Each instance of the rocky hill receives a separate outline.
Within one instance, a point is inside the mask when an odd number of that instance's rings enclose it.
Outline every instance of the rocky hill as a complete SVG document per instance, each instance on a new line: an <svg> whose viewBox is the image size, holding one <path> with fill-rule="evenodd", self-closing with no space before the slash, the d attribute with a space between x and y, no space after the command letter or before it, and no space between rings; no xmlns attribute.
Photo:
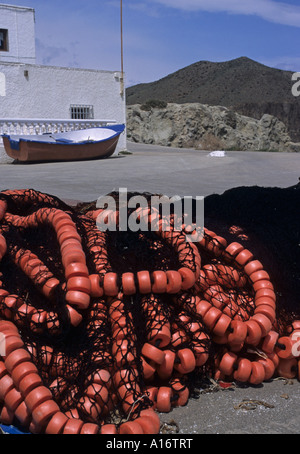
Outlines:
<svg viewBox="0 0 300 454"><path fill-rule="evenodd" d="M142 104L149 100L155 99L177 104L196 103L207 104L213 106L223 106L243 115L259 119L265 114L274 115L285 124L293 141L300 141L300 97L292 96L292 72L269 67L245 57L241 57L232 61L217 63L206 61L200 61L178 71L152 83L135 85L126 89L127 105Z"/></svg>
<svg viewBox="0 0 300 454"><path fill-rule="evenodd" d="M265 113L260 120L241 115L225 107L203 105L199 103L176 104L172 103L156 107L146 108L138 104L127 107L127 131L128 139L134 142L184 148L193 148L213 151L218 150L283 151L289 152L296 151L300 152L300 143L293 143L285 125L275 117Z"/></svg>

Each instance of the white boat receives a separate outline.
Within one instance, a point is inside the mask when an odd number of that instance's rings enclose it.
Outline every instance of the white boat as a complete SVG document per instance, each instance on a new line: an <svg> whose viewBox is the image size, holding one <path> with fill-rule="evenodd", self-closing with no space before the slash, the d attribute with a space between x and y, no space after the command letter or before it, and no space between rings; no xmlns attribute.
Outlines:
<svg viewBox="0 0 300 454"><path fill-rule="evenodd" d="M36 135L2 135L4 147L7 155L15 160L23 162L64 161L71 161L107 158L115 152L120 135L125 131L125 124L119 124L117 125L85 129L63 133Z"/></svg>

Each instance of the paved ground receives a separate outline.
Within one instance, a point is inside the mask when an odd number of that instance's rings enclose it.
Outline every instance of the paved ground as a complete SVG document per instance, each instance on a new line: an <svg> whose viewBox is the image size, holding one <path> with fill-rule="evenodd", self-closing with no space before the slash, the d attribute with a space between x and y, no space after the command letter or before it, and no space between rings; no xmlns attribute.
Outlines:
<svg viewBox="0 0 300 454"><path fill-rule="evenodd" d="M299 434L300 420L300 383L294 380L284 380L280 379L254 387L233 388L199 395L199 399L190 399L187 406L175 409L171 413L160 415L162 422L167 430L171 431L175 429L174 421L179 428L179 435L188 434Z"/></svg>
<svg viewBox="0 0 300 454"><path fill-rule="evenodd" d="M267 186L288 187L296 184L300 176L300 154L252 152L228 152L225 158L215 158L208 156L208 152L164 148L127 143L132 154L100 161L16 165L12 164L0 165L0 190L31 188L52 194L69 201L74 200L91 201L115 189L124 188L135 191L147 191L169 195L192 196L204 196L216 193L222 194L227 189L239 186ZM251 387L201 394L198 400L191 400L186 407L173 410L170 414L160 416L163 422L175 421L178 425L181 434L268 433L295 434L299 432L300 422L300 383L296 381L288 382L279 380L256 387ZM259 401L259 405L252 403L251 409L234 409L245 399Z"/></svg>

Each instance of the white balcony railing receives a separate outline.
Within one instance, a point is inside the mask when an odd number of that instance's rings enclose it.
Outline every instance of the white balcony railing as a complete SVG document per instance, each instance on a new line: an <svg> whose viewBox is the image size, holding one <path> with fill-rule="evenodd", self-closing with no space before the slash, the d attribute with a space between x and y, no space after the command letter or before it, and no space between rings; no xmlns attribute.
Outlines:
<svg viewBox="0 0 300 454"><path fill-rule="evenodd" d="M55 119L6 119L0 119L0 145L2 145L2 134L15 135L26 135L50 133L65 132L76 130L103 126L116 123L116 120L103 120L99 119L87 120Z"/></svg>

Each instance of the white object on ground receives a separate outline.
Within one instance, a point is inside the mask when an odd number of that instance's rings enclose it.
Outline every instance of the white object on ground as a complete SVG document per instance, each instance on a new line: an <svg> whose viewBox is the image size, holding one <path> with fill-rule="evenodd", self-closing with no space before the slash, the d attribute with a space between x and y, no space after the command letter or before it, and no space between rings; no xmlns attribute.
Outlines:
<svg viewBox="0 0 300 454"><path fill-rule="evenodd" d="M214 151L210 153L209 156L212 157L226 157L226 155L225 151Z"/></svg>

